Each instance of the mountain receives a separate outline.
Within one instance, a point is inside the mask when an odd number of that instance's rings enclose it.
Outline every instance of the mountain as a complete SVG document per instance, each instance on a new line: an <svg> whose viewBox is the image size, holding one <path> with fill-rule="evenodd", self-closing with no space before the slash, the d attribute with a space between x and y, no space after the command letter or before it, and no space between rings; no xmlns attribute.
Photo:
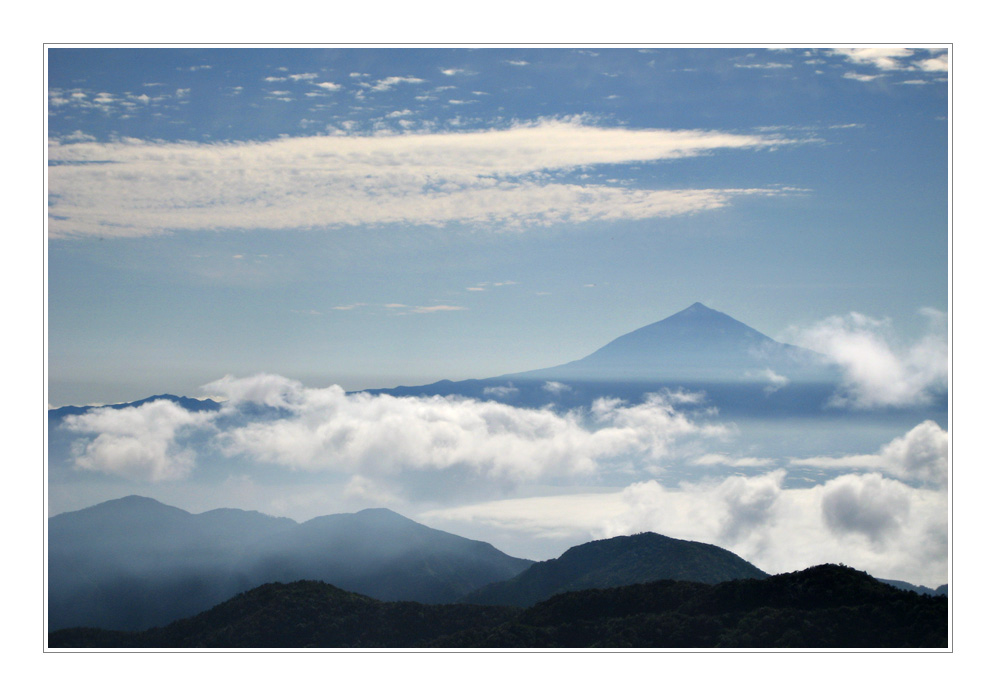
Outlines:
<svg viewBox="0 0 996 696"><path fill-rule="evenodd" d="M675 539L654 533L645 533L595 541L573 547L558 558L532 565L514 578L489 585L466 595L461 601L475 604L529 606L565 591L622 586L665 579L691 581L711 584L741 578L763 579L768 575L731 552L709 544Z"/></svg>
<svg viewBox="0 0 996 696"><path fill-rule="evenodd" d="M877 578L879 582L887 584L900 589L913 591L922 594L935 596L938 595L947 595L948 591L948 584L941 585L936 588L931 588L926 586L913 584L905 581Z"/></svg>
<svg viewBox="0 0 996 696"><path fill-rule="evenodd" d="M195 515L149 498L132 496L52 517L49 521L48 554L48 616L50 629L81 625L132 630L158 625L201 611L252 587L273 581L319 580L386 600L451 601L485 584L511 578L533 562L510 557L487 544L432 529L387 510L371 510L317 518L303 524L250 511L221 509Z"/></svg>
<svg viewBox="0 0 996 696"><path fill-rule="evenodd" d="M48 638L49 649L74 648L556 648L943 648L948 645L947 599L906 592L881 583L862 572L841 566L826 565L763 579L734 580L712 585L675 580L563 593L527 609L459 604L430 606L411 602L382 602L315 581L265 585L239 595L203 613L159 628L134 633L81 627L51 632Z"/></svg>
<svg viewBox="0 0 996 696"><path fill-rule="evenodd" d="M681 379L696 382L737 382L764 381L766 369L796 381L819 381L833 378L820 355L809 350L778 342L723 313L697 302L684 310L664 319L621 336L584 358L554 367L502 376L498 379L536 379L562 381L637 381Z"/></svg>
<svg viewBox="0 0 996 696"><path fill-rule="evenodd" d="M820 353L776 341L733 318L697 302L687 308L660 321L623 335L583 358L557 366L487 378L458 381L443 380L432 384L367 390L371 393L404 396L457 395L472 398L497 400L523 407L553 406L565 410L588 406L599 397L615 397L638 404L649 393L663 390L700 392L707 395L707 406L720 408L726 415L781 415L825 414L825 407L839 385L839 375Z"/></svg>
<svg viewBox="0 0 996 696"><path fill-rule="evenodd" d="M47 414L50 422L59 421L69 415L80 415L96 408L104 408L121 409L140 406L154 401L165 400L173 402L189 411L215 411L221 409L221 403L208 399L197 399L169 394L161 394L148 397L134 402L111 404L104 406L77 406L71 405L47 410Z"/></svg>

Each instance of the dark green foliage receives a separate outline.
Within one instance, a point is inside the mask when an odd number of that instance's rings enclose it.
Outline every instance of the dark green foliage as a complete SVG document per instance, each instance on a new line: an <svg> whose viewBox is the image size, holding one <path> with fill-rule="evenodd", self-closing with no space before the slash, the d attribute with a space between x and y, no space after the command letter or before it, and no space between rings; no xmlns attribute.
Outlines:
<svg viewBox="0 0 996 696"><path fill-rule="evenodd" d="M923 595L885 585L858 571L841 566L825 565L761 580L743 579L713 585L673 580L559 594L528 609L460 604L426 605L410 602L382 602L315 581L264 585L194 617L138 634L81 628L57 631L49 635L49 647L134 648L406 648L942 648L947 646L948 598Z"/></svg>
<svg viewBox="0 0 996 696"><path fill-rule="evenodd" d="M680 540L648 532L596 541L573 547L556 559L535 564L510 580L492 584L468 594L462 601L476 604L529 606L564 591L615 587L665 579L686 580L711 584L739 578L766 578L767 574L729 551L710 544Z"/></svg>

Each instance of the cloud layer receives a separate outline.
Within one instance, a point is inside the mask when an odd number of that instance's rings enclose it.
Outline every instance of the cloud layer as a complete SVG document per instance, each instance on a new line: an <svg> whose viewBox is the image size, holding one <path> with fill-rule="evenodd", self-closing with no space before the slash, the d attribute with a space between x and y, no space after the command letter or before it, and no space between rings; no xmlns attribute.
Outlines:
<svg viewBox="0 0 996 696"><path fill-rule="evenodd" d="M633 462L658 462L674 454L674 447L685 438L723 436L727 431L720 425L696 423L674 406L666 394L649 394L643 403L633 405L612 399L598 399L588 408L558 414L552 410L521 408L495 401L450 397L399 397L362 393L348 394L340 387L310 388L278 375L263 374L245 378L227 377L205 386L206 392L225 401L219 412L193 414L166 400L122 409L102 408L66 420L69 430L88 436L76 443L76 467L150 481L180 478L192 471L196 459L185 439L201 431L211 437L207 445L227 457L241 457L298 471L327 472L385 479L403 472L458 469L464 474L512 483L562 476L593 476L618 466L631 467Z"/></svg>
<svg viewBox="0 0 996 696"><path fill-rule="evenodd" d="M750 477L736 476L667 488L653 479L635 483L617 492L514 499L437 510L420 516L428 525L474 525L479 529L511 530L548 539L571 539L573 543L647 531L726 547L769 573L787 572L822 563L845 563L884 578L902 579L934 586L947 582L947 492L918 488L875 474L847 474L810 488L785 488L785 472L780 470Z"/></svg>
<svg viewBox="0 0 996 696"><path fill-rule="evenodd" d="M725 206L735 196L778 194L775 189L707 189L653 190L557 181L556 175L586 167L699 156L719 150L769 148L789 141L773 136L700 131L632 130L584 125L578 120L545 120L496 131L359 136L339 135L287 138L263 142L202 143L149 141L126 138L111 142L72 140L49 143L50 236L57 237L93 236L132 237L195 229L283 229L402 223L440 226L452 222L509 227L602 219L637 219L686 214Z"/></svg>

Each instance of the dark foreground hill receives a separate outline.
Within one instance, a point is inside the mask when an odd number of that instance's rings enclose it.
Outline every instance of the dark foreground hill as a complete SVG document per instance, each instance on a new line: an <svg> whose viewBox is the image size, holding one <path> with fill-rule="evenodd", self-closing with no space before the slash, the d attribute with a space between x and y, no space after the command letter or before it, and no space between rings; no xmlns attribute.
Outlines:
<svg viewBox="0 0 996 696"><path fill-rule="evenodd" d="M83 626L130 630L159 626L207 609L246 590L270 582L318 580L384 600L409 600L430 603L450 602L485 584L513 577L534 562L505 555L491 545L426 527L386 509L370 509L355 513L324 516L302 523L244 510L223 509L193 514L148 498L131 496L50 518L48 539L49 629Z"/></svg>
<svg viewBox="0 0 996 696"><path fill-rule="evenodd" d="M204 613L163 627L136 633L83 628L61 630L49 634L49 648L663 648L943 648L947 646L947 599L905 591L880 583L867 574L841 566L826 565L758 580L736 580L713 585L670 580L608 589L596 589L559 594L528 609L457 604L428 606L410 602L381 602L317 582L265 585L240 595Z"/></svg>
<svg viewBox="0 0 996 696"><path fill-rule="evenodd" d="M534 564L512 579L492 584L470 593L461 600L468 603L491 605L509 605L526 607L565 591L615 587L666 579L691 581L712 584L740 578L764 579L767 574L731 552L710 544L675 539L655 533L645 533L594 541L573 547L556 559Z"/></svg>

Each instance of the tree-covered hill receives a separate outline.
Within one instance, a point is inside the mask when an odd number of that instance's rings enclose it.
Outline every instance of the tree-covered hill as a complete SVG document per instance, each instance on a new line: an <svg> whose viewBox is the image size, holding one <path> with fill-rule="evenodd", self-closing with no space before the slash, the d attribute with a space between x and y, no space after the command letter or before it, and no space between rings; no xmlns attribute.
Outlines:
<svg viewBox="0 0 996 696"><path fill-rule="evenodd" d="M558 558L534 564L513 578L483 587L465 596L462 601L475 604L529 606L564 591L615 587L665 579L693 581L712 584L739 578L765 579L767 574L731 552L710 544L675 539L655 533L645 533L594 541L573 547Z"/></svg>
<svg viewBox="0 0 996 696"><path fill-rule="evenodd" d="M815 648L943 648L947 646L948 598L926 596L882 584L864 573L841 566L825 565L759 580L743 579L711 585L675 580L559 594L528 609L460 604L426 605L410 602L384 602L348 592L320 582L272 583L253 589L194 617L140 633L81 628L58 630L49 635L49 648Z"/></svg>

